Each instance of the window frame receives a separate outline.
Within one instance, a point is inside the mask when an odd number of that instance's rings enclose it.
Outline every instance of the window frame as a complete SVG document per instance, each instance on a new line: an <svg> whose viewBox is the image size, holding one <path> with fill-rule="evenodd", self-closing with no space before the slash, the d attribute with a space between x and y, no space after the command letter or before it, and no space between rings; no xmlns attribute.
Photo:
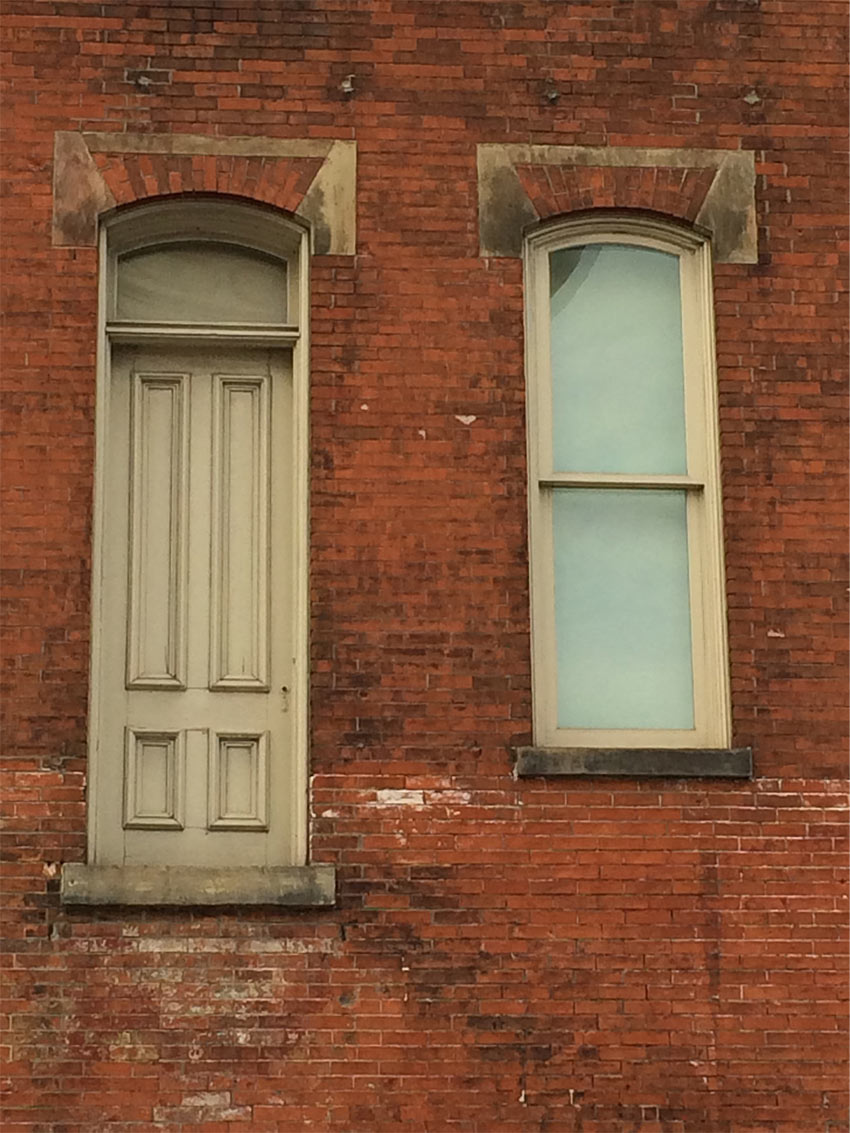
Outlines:
<svg viewBox="0 0 850 1133"><path fill-rule="evenodd" d="M309 704L308 537L310 231L287 216L255 204L199 197L188 200L165 200L133 206L104 217L100 226L94 489L92 556L87 815L89 867L114 866L104 859L97 808L108 781L99 751L103 649L103 574L106 568L105 513L112 346L143 343L184 347L217 345L291 348L292 381L293 525L294 550L293 641L293 688L286 690L295 765L296 796L282 804L294 807L287 858L278 864L291 875L280 882L284 889L294 887L296 900L284 899L282 903L300 903L298 869L308 861L308 709ZM128 322L114 319L118 259L124 253L188 240L230 244L272 255L287 262L288 320L286 325ZM221 903L216 891L229 892L233 900L253 902L258 899L250 882L222 883L220 877L208 882L209 898L202 903ZM100 896L95 902L150 903L137 888L132 869L125 869L129 882L114 884L121 897ZM87 891L99 885L78 868L65 900L87 901ZM151 891L160 903L171 903L157 882ZM202 900L204 882L189 883ZM257 893L270 891L268 879L257 887ZM259 876L256 866L238 872ZM207 871L186 867L192 875ZM327 903L309 898L302 903Z"/></svg>
<svg viewBox="0 0 850 1133"><path fill-rule="evenodd" d="M534 744L540 748L571 749L726 749L731 739L731 709L728 659L716 364L710 241L707 235L674 222L639 214L605 212L577 216L538 228L526 236L524 251L530 579ZM551 515L552 496L557 487L677 488L686 492L694 709L694 729L583 729L558 727L554 605L554 560ZM551 399L549 253L574 246L595 243L626 244L674 254L679 258L682 306L687 470L686 476L616 475L553 472L551 454Z"/></svg>

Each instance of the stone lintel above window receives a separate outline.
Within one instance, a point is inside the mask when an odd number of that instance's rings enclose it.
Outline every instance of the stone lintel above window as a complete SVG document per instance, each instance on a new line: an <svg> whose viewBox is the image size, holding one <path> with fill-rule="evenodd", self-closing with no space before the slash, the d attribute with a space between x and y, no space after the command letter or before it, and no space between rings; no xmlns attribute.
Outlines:
<svg viewBox="0 0 850 1133"><path fill-rule="evenodd" d="M652 212L685 221L710 236L715 263L754 263L758 260L755 197L755 158L753 152L741 150L506 144L480 144L478 148L479 229L480 255L490 257L520 257L525 233L542 220L592 209L613 209Z"/></svg>

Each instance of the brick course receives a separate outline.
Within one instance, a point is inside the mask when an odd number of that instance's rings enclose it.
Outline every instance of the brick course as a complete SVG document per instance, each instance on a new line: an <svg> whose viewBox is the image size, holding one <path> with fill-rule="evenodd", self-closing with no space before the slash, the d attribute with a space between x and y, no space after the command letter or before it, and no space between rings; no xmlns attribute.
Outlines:
<svg viewBox="0 0 850 1133"><path fill-rule="evenodd" d="M156 1129L524 1131L680 1133L830 1133L847 1128L844 902L846 879L846 258L846 6L839 0L458 0L172 0L168 3L7 1L3 20L4 144L4 788L4 1130L59 1133ZM312 854L339 867L340 903L332 912L68 910L58 904L58 863L85 860L85 777L97 251L51 245L53 139L55 130L356 140L358 255L316 257L312 269L311 516ZM510 748L531 738L521 261L478 257L476 143L747 149L756 153L760 263L715 267L734 743L753 746L756 777L752 783L513 780ZM315 169L310 159L177 158L94 155L118 202L205 188L296 208ZM692 219L708 187L703 170L527 169L523 183L544 216L620 200Z"/></svg>

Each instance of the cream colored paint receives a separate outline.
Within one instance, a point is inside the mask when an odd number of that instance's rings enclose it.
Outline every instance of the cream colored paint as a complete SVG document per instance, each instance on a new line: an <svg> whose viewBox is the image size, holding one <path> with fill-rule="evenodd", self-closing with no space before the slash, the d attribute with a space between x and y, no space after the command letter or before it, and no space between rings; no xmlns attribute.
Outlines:
<svg viewBox="0 0 850 1133"><path fill-rule="evenodd" d="M269 825L268 802L269 757L268 735L250 737L219 734L212 749L211 773L209 779L209 818L211 829L267 829Z"/></svg>
<svg viewBox="0 0 850 1133"><path fill-rule="evenodd" d="M147 732L127 727L125 731L126 741L126 753L124 790L125 804L124 820L126 828L182 829L184 824L185 753L183 749L184 736L179 732Z"/></svg>
<svg viewBox="0 0 850 1133"><path fill-rule="evenodd" d="M93 612L89 726L89 866L172 870L184 865L301 867L307 856L307 513L309 236L285 217L231 203L203 201L144 206L112 217L102 231L92 599ZM130 606L130 372L137 370L175 390L165 372L185 375L186 409L160 411L156 453L168 454L171 468L148 481L149 488L189 481L182 490L188 521L178 520L180 507L151 528L169 543L167 589L180 590L172 549L185 539L186 602L169 595L154 651L163 652L163 638L179 659L181 631L185 645L184 677L166 682L183 703L173 727L158 708L144 727L130 728L130 694L145 695L133 709L149 711L164 687L149 674L144 688L121 688L130 622L121 625L121 605ZM115 274L122 251L183 237L226 240L287 259L290 325L265 328L181 323L122 325L114 320ZM271 611L263 645L263 627L255 625L252 662L227 672L245 687L213 691L212 526L227 521L219 473L218 504L213 504L215 449L221 440L223 412L212 426L215 389L246 395L251 411L236 414L238 434L250 441L249 478L239 475L241 498L251 500L252 556L241 558L238 576L218 591L218 618L236 627L240 618L231 606ZM170 887L161 871L143 884L168 902ZM114 492L123 500L123 540L116 534ZM207 565L198 570L190 552L207 543ZM89 891L88 881L77 877L64 899ZM249 900L257 886L243 879L238 890ZM106 890L128 898L119 883ZM310 904L310 886L298 882Z"/></svg>
<svg viewBox="0 0 850 1133"><path fill-rule="evenodd" d="M269 589L270 547L269 513L270 451L269 379L253 376L240 377L218 374L213 382L211 559L210 644L210 687L218 689L268 689L270 596Z"/></svg>
<svg viewBox="0 0 850 1133"><path fill-rule="evenodd" d="M726 747L731 733L717 411L710 245L686 229L643 218L610 215L602 219L588 217L540 230L527 240L525 258L531 593L533 684L535 744L567 748L665 747L670 748ZM667 488L674 482L687 490L690 601L692 620L695 728L686 730L567 729L557 727L554 554L551 516L553 486ZM683 477L554 473L552 466L548 254L553 250L587 242L631 243L678 254L681 270L688 475Z"/></svg>
<svg viewBox="0 0 850 1133"><path fill-rule="evenodd" d="M184 688L186 684L186 538L188 527L189 483L189 374L136 371L129 380L129 479L130 505L127 658L126 686L134 688Z"/></svg>
<svg viewBox="0 0 850 1133"><path fill-rule="evenodd" d="M267 796L286 801L295 796L297 777L291 718L283 691L294 685L293 665L292 412L291 375L287 357L266 349L234 348L226 354L186 349L117 347L113 355L104 526L104 556L98 754L102 792L96 803L101 863L115 864L268 865L289 860L293 838L291 806L267 807ZM171 388L176 373L186 394L186 465L154 477L149 463L181 452L173 413L154 414L146 422L146 461L139 463L128 450L135 388ZM155 639L143 655L163 656L167 627L185 624L186 674L182 689L155 672L147 679L129 680L127 641L152 626ZM245 416L229 439L214 408L219 392L236 389L250 400ZM153 513L174 508L175 484L186 484L185 525L153 519ZM236 467L224 461L222 443L248 454ZM216 680L213 658L229 662L231 671ZM176 803L177 783L186 783L182 816ZM185 545L185 567L162 569L161 562L176 563ZM185 590L171 583L178 572L185 572ZM221 582L221 558L229 560L227 579ZM156 543L149 554L144 542L152 533ZM267 600L270 584L279 600ZM133 598L139 586L145 601Z"/></svg>

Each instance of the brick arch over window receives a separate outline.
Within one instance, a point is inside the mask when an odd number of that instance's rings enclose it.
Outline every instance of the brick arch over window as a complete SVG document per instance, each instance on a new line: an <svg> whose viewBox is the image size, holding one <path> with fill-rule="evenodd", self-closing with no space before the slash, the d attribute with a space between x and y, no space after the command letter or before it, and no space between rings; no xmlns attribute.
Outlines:
<svg viewBox="0 0 850 1133"><path fill-rule="evenodd" d="M754 155L750 152L717 150L486 144L478 146L479 234L481 256L521 256L523 237L538 221L593 209L639 210L657 213L692 224L710 235L715 262L748 263L757 262Z"/></svg>
<svg viewBox="0 0 850 1133"><path fill-rule="evenodd" d="M355 214L356 146L354 142L263 138L213 138L191 135L143 135L57 132L54 145L53 244L67 246L90 246L96 243L99 216L115 207L152 198L185 193L214 192L275 206L308 221L313 234L313 254L354 255L356 241Z"/></svg>
<svg viewBox="0 0 850 1133"><path fill-rule="evenodd" d="M685 221L696 221L716 174L716 168L609 167L603 166L572 167L521 165L515 168L522 187L541 220L558 215L598 208L650 211Z"/></svg>

